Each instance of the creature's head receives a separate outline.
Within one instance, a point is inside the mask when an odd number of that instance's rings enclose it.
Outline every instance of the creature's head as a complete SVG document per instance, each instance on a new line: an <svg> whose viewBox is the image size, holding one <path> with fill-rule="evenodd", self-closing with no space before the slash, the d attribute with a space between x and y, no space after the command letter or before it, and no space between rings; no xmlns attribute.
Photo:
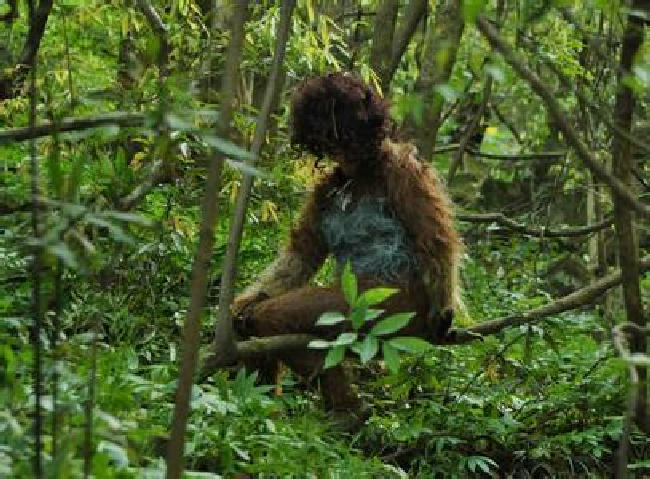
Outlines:
<svg viewBox="0 0 650 479"><path fill-rule="evenodd" d="M351 74L339 72L323 76L305 79L294 91L291 104L292 144L317 156L327 155L344 166L372 162L378 155L382 141L389 133L389 120L388 105L376 91Z"/></svg>

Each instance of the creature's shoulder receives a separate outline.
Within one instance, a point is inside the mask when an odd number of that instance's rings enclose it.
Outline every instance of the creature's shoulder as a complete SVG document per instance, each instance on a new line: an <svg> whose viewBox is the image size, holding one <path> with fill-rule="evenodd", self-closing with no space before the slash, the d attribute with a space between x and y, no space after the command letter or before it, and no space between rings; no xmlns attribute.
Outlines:
<svg viewBox="0 0 650 479"><path fill-rule="evenodd" d="M386 138L382 144L382 151L383 159L382 163L385 175L389 183L409 181L420 183L437 183L439 178L437 172L429 165L418 157L418 151L416 146L408 142L397 142Z"/></svg>
<svg viewBox="0 0 650 479"><path fill-rule="evenodd" d="M381 149L381 154L383 155L384 163L389 167L411 167L416 166L419 164L417 147L411 143L407 142L398 142L387 138L382 142Z"/></svg>

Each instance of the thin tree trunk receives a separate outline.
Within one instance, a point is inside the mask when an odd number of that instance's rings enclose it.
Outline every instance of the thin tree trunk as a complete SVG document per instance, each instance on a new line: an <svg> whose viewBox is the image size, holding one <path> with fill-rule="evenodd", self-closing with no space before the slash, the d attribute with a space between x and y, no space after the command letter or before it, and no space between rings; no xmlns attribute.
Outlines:
<svg viewBox="0 0 650 479"><path fill-rule="evenodd" d="M432 155L439 127L444 100L442 96L436 92L436 87L446 83L449 79L456 60L458 49L464 28L464 21L458 0L442 0L436 8L434 20L428 27L425 35L420 72L415 85L415 92L420 95L424 106L422 118L422 125L418 125L416 139L421 153L424 158L428 158Z"/></svg>
<svg viewBox="0 0 650 479"><path fill-rule="evenodd" d="M42 304L41 299L41 271L43 267L42 250L39 244L42 234L40 211L38 204L38 199L40 195L40 172L35 139L31 139L29 148L31 171L32 228L34 245L32 249L32 308L33 320L31 332L31 340L33 348L33 386L35 399L34 410L34 458L33 465L34 477L38 479L42 478L42 413L41 408L43 384L41 357ZM30 74L30 94L29 125L32 129L36 126L37 104L38 100L36 80L37 72L37 57L36 53L28 58L28 70ZM28 2L29 11L30 31L34 30L37 20L38 11L35 11L34 0Z"/></svg>
<svg viewBox="0 0 650 479"><path fill-rule="evenodd" d="M237 257L241 240L247 205L249 199L254 177L248 173L244 173L242 184L238 194L235 210L230 226L228 243L224 261L221 281L219 305L219 319L216 325L215 336L213 346L215 356L218 364L231 364L237 360L237 351L230 313L230 305L233 296L234 282L236 277ZM264 98L257 120L255 133L251 148L251 152L254 159L258 158L265 139L268 121L276 98L279 92L277 86L282 74L282 69L291 22L291 17L295 4L295 0L283 0L281 12L281 18L270 75L265 91Z"/></svg>
<svg viewBox="0 0 650 479"><path fill-rule="evenodd" d="M426 13L428 5L428 0L411 0L404 15L404 18L396 30L393 41L391 59L387 74L388 76L388 84L390 84L395 73L413 35L416 30L418 25Z"/></svg>
<svg viewBox="0 0 650 479"><path fill-rule="evenodd" d="M370 65L379 77L383 95L387 96L390 83L390 66L392 54L392 47L398 8L398 0L383 0L379 5L375 18L371 51L370 54Z"/></svg>
<svg viewBox="0 0 650 479"><path fill-rule="evenodd" d="M30 17L30 26L24 46L19 60L16 66L12 72L4 76L0 77L0 100L14 98L16 92L25 80L33 62L37 55L41 40L44 34L46 26L53 4L53 0L41 0L34 12ZM34 1L29 1L29 6L33 8Z"/></svg>
<svg viewBox="0 0 650 479"><path fill-rule="evenodd" d="M635 232L633 211L619 197L614 196L615 226L619 252L619 258L623 281L623 292L627 321L635 324L642 328L646 327L639 283L639 263L638 248ZM620 71L618 77L618 90L614 110L614 118L617 125L626 132L631 132L635 100L633 92L624 82L624 77L631 72L634 57L643 40L643 24L639 16L629 14L627 25L624 34L620 60ZM632 145L625 139L615 134L612 145L613 174L628 188L632 189L634 161L632 153ZM650 431L650 422L647 407L647 372L645 368L639 368L639 387L635 421L646 432ZM644 354L647 349L647 341L645 335L635 335L632 341L632 351ZM633 4L633 8L641 9L641 2L637 0Z"/></svg>
<svg viewBox="0 0 650 479"><path fill-rule="evenodd" d="M183 354L178 383L170 441L168 446L166 479L179 479L183 468L184 439L190 404L190 395L195 372L200 341L200 321L206 296L207 274L210 266L214 239L214 231L217 215L217 204L223 161L221 154L216 154L209 162L208 176L202 207L202 220L198 250L194 261L191 286L191 300L185 322ZM221 90L221 106L218 133L222 135L227 132L232 114L232 104L235 94L244 37L244 26L248 13L248 0L237 0L232 19L230 41L227 54L225 70Z"/></svg>

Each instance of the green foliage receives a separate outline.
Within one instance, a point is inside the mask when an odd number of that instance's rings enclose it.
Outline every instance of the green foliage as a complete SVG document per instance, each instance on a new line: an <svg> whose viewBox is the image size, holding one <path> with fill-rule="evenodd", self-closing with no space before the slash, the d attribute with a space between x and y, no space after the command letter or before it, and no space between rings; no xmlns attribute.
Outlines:
<svg viewBox="0 0 650 479"><path fill-rule="evenodd" d="M336 366L344 360L347 350L354 352L359 356L361 363L365 364L376 356L381 347L384 360L392 371L399 369L399 352L418 354L426 351L433 346L423 339L414 337L395 337L390 339L383 337L395 333L407 325L415 314L406 312L393 314L381 319L384 310L369 308L380 304L399 291L395 288L379 287L369 289L358 295L357 279L352 270L351 263L347 262L341 275L341 287L349 307L347 318L342 312L325 312L316 321L316 326L330 326L347 322L354 332L341 332L334 341L314 340L309 343L309 347L317 349L329 349L325 357L324 364L325 369Z"/></svg>
<svg viewBox="0 0 650 479"><path fill-rule="evenodd" d="M44 266L41 288L45 318L41 340L46 386L43 399L45 476L81 477L84 458L86 415L93 385L91 458L94 478L164 477L165 438L171 421L191 273L201 221L200 204L208 159L218 150L238 160L246 159L269 69L280 12L272 1L253 5L246 27L242 69L230 139L215 136L220 78L225 60L228 7L207 18L201 1L152 2L166 24L170 53L169 75L162 87L156 62L161 43L133 1L68 0L55 3L38 55L39 121L118 110L144 112L149 116L143 128L107 127L55 135L36 141L41 175ZM186 452L189 477L344 477L611 476L629 389L626 365L616 358L609 341L611 326L623 318L619 301L611 297L593 309L559 315L462 346L432 346L418 338L396 337L412 318L412 313L385 314L380 304L396 291L383 287L361 292L348 264L340 278L349 311L323 314L316 324L343 331L332 341L315 341L311 346L327 350L325 367L335 366L351 354L360 358L359 393L371 415L354 435L343 434L324 414L314 390L286 375L280 398L252 372L219 373L193 388ZM288 104L290 90L302 77L349 68L374 85L378 77L367 64L376 1L356 2L361 11L336 11L342 2L308 2L297 5L285 63L285 82L257 170L246 169L236 160L224 169L207 304L215 306L232 205L243 171L257 173L240 253L238 289L255 280L281 247L316 174L312 159L299 156L289 145ZM617 92L618 56L624 17L621 3L597 0L573 8L573 20L549 2L520 2L497 22L501 33L554 93L589 146L605 162L610 162L611 131L597 118L610 116ZM26 205L30 199L29 144L0 144L0 477L31 478L34 389L32 375L30 246L35 246ZM471 25L479 13L496 19L496 2L467 1L462 3L466 25L451 79L435 86L445 103L438 144L456 143L471 119L461 114L480 105L487 77L494 79L479 150L489 153L514 154L567 148L540 100ZM459 326L518 313L546 303L581 284L567 274L552 277L551 268L567 249L581 260L587 253L586 242L539 240L504 232L499 225L461 225L467 248L462 277L469 314ZM462 210L501 211L526 223L549 226L586 223L584 200L589 185L586 172L571 152L559 160L499 161L465 155L461 174L450 189ZM418 133L427 106L414 90L422 57L423 26L418 27L387 93L394 116L410 136ZM645 42L624 82L635 94L637 127L646 125L650 42ZM27 28L25 2L20 2L22 17L0 32L0 71L7 72L21 53ZM157 159L170 168L132 213L118 212L119 200L145 182ZM29 100L23 89L16 98L0 101L0 128L24 127L28 124ZM648 437L634 428L630 474L648 473ZM330 261L313 280L316 285L331 283L334 269ZM639 179L648 175L647 151L636 150ZM204 343L210 342L215 314L203 316ZM433 157L443 176L455 151ZM647 304L650 277L646 273L640 284ZM610 200L599 192L603 213L610 211ZM125 65L119 54L126 41L129 47ZM63 265L57 299L56 270ZM564 85L549 65L570 80ZM598 112L576 96L579 90ZM401 2L398 23L403 21L405 2Z"/></svg>

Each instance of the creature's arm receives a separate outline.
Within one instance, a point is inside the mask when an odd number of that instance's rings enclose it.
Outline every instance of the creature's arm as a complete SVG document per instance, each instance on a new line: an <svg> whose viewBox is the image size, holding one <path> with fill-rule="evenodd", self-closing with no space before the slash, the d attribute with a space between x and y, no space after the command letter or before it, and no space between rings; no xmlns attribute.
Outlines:
<svg viewBox="0 0 650 479"><path fill-rule="evenodd" d="M291 231L289 243L275 260L262 274L258 281L246 288L244 292L235 299L233 306L235 312L241 311L252 303L281 294L291 289L304 285L315 273L323 263L327 254L327 249L319 229L319 204L321 200L322 186L309 196L301 215L298 225Z"/></svg>
<svg viewBox="0 0 650 479"><path fill-rule="evenodd" d="M415 146L386 142L383 151L386 155L385 170L387 185L388 200L393 210L413 239L417 257L420 264L432 305L442 312L446 308L458 309L461 305L458 288L458 266L462 249L462 242L454 226L452 206L445 187L432 169L417 159Z"/></svg>

